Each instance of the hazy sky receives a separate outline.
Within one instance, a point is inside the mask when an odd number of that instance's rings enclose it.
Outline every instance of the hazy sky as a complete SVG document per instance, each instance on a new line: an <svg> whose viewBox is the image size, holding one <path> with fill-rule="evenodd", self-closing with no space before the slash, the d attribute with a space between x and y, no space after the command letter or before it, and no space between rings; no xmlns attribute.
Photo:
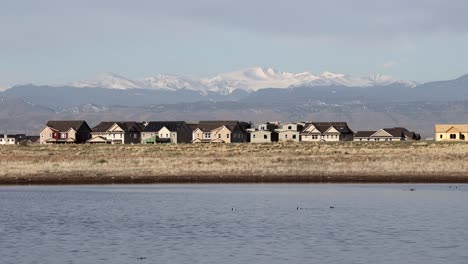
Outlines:
<svg viewBox="0 0 468 264"><path fill-rule="evenodd" d="M328 0L324 1L304 0L233 0L229 1L217 0L127 0L0 0L0 87L22 83L63 83L87 78L99 72L114 72L133 78L137 78L164 73L187 74L203 76L254 66L272 67L284 71L300 72L305 71L315 72L330 71L356 75L381 73L422 82L432 80L451 79L468 73L468 0L393 0L389 1L365 0Z"/></svg>

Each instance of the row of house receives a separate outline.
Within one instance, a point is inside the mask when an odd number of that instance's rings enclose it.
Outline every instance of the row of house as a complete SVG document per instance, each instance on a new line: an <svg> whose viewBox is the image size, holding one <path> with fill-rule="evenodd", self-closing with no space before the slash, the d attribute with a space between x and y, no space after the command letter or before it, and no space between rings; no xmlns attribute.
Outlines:
<svg viewBox="0 0 468 264"><path fill-rule="evenodd" d="M420 135L402 127L384 128L374 131L352 131L346 122L293 122L289 123L269 122L258 124L253 127L251 123L239 121L201 121L197 123L188 123L184 121L155 121L149 122L121 121L103 122L92 128L83 120L68 120L63 121L49 121L44 128L40 131L39 136L27 136L23 134L13 135L0 135L0 145L26 143L54 144L67 143L116 144L196 143L240 143L245 142L262 143L292 141L297 142L344 141L402 141L421 140ZM468 125L447 125L435 125L436 141L463 141L468 140Z"/></svg>
<svg viewBox="0 0 468 264"><path fill-rule="evenodd" d="M128 144L183 143L240 143L249 141L249 135L246 129L250 128L250 123L235 121L201 121L198 123L187 123L183 121L167 121L139 122L131 121L103 122L92 128L83 120L78 121L49 121L46 125L40 132L39 144L67 143L114 144Z"/></svg>

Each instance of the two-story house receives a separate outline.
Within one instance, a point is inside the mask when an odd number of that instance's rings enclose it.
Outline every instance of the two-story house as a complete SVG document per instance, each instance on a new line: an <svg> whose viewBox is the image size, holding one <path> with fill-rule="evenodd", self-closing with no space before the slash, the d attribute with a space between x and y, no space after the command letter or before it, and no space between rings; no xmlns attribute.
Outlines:
<svg viewBox="0 0 468 264"><path fill-rule="evenodd" d="M144 127L143 123L139 122L131 121L120 121L116 122L102 122L93 128L91 133L93 137L87 142L93 144L132 144L137 144L141 143L141 132L143 131Z"/></svg>
<svg viewBox="0 0 468 264"><path fill-rule="evenodd" d="M150 121L145 127L142 132L141 143L145 144L166 143L171 143L175 144L182 143L191 143L192 139L192 130L186 122L182 121Z"/></svg>
<svg viewBox="0 0 468 264"><path fill-rule="evenodd" d="M40 133L39 144L52 144L75 143L85 143L91 136L91 130L86 121L82 120L66 120L62 121L48 121L45 127L38 133Z"/></svg>
<svg viewBox="0 0 468 264"><path fill-rule="evenodd" d="M240 143L249 141L249 135L247 131L251 126L249 123L237 121L200 121L196 126L192 134L192 143Z"/></svg>
<svg viewBox="0 0 468 264"><path fill-rule="evenodd" d="M280 124L278 128L274 131L278 133L278 139L280 142L285 141L290 141L297 142L301 141L300 134L303 129L305 125L305 123L301 122L297 123L290 123Z"/></svg>
<svg viewBox="0 0 468 264"><path fill-rule="evenodd" d="M258 124L255 128L251 128L247 130L249 132L250 136L250 142L253 143L266 143L277 142L278 140L278 134L279 133L274 130L278 128L279 122L265 122L267 123Z"/></svg>

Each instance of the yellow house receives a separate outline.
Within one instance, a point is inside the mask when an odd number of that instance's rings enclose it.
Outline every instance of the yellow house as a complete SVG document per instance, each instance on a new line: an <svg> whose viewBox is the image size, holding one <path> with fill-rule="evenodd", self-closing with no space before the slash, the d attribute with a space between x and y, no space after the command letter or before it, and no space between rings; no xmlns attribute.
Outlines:
<svg viewBox="0 0 468 264"><path fill-rule="evenodd" d="M435 140L438 141L468 141L468 124L436 124L435 127Z"/></svg>

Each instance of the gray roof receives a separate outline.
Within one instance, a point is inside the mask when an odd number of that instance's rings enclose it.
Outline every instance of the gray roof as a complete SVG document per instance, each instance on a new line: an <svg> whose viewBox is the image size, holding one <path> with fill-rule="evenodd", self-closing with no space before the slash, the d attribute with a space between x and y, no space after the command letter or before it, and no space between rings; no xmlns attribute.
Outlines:
<svg viewBox="0 0 468 264"><path fill-rule="evenodd" d="M105 132L109 129L115 124L116 124L120 127L126 132L140 132L142 131L144 127L143 123L139 122L131 121L108 121L106 122L102 122L96 126L91 130L94 132Z"/></svg>
<svg viewBox="0 0 468 264"><path fill-rule="evenodd" d="M312 125L318 130L322 133L326 132L330 127L334 127L337 130L342 134L352 134L353 132L349 127L347 123L345 122L308 122L310 123L306 123L306 125L303 131L310 125Z"/></svg>
<svg viewBox="0 0 468 264"><path fill-rule="evenodd" d="M77 131L84 125L86 125L89 129L89 127L86 122L87 121L81 120L60 120L56 121L48 121L46 125L47 126L59 131L60 132L65 132L69 130L72 128L76 131Z"/></svg>
<svg viewBox="0 0 468 264"><path fill-rule="evenodd" d="M245 122L235 121L230 120L228 121L200 121L197 126L197 128L198 128L205 132L208 132L220 127L225 126L232 132L232 131L239 130L245 131L246 129L250 128L250 124Z"/></svg>
<svg viewBox="0 0 468 264"><path fill-rule="evenodd" d="M420 136L414 132L412 132L405 128L401 127L395 127L393 128L385 128L383 129L394 137L404 137L412 139L416 139L420 138Z"/></svg>
<svg viewBox="0 0 468 264"><path fill-rule="evenodd" d="M146 132L156 132L165 127L172 132L174 132L178 131L183 128L186 129L190 129L190 128L186 123L185 121L150 121L146 126L143 131Z"/></svg>
<svg viewBox="0 0 468 264"><path fill-rule="evenodd" d="M359 131L355 133L354 136L355 137L369 137L373 134L377 132L375 131Z"/></svg>

